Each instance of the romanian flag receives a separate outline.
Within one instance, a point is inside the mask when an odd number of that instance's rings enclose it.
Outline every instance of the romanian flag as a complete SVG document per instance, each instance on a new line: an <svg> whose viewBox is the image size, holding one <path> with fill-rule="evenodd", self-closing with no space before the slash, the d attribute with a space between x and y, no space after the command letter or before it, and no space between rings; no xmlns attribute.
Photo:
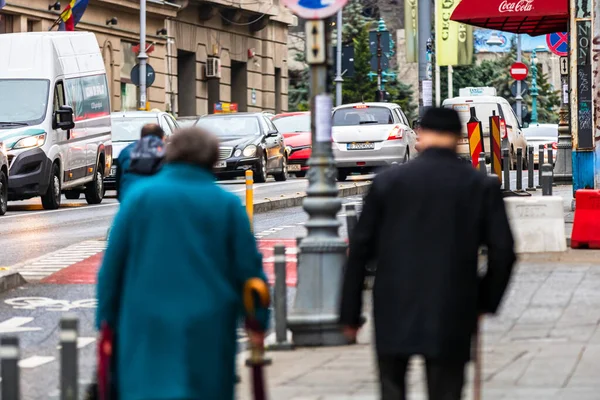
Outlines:
<svg viewBox="0 0 600 400"><path fill-rule="evenodd" d="M6 4L5 0L0 0L0 9L4 7Z"/></svg>
<svg viewBox="0 0 600 400"><path fill-rule="evenodd" d="M59 27L59 31L74 31L74 29L77 24L81 19L88 5L89 0L71 0L64 10L61 14L59 20L60 22Z"/></svg>

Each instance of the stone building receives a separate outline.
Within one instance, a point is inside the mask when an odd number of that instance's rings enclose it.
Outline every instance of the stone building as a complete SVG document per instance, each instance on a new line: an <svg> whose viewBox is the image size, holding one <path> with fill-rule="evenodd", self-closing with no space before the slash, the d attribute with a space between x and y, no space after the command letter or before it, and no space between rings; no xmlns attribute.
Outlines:
<svg viewBox="0 0 600 400"><path fill-rule="evenodd" d="M224 102L238 103L238 111L287 111L287 31L294 18L277 0L258 0L254 1L228 0L201 1L195 0L147 0L147 41L149 57L148 62L156 72L155 82L148 89L149 107L170 111L179 116L194 116L213 112L215 103ZM92 0L75 29L95 32L105 62L114 111L137 109L138 90L130 78L131 69L137 64L136 51L139 47L139 0ZM56 30L57 19L69 0L7 0L6 6L0 10L0 33L43 31ZM208 57L218 58L220 65L220 78L207 78L205 70Z"/></svg>

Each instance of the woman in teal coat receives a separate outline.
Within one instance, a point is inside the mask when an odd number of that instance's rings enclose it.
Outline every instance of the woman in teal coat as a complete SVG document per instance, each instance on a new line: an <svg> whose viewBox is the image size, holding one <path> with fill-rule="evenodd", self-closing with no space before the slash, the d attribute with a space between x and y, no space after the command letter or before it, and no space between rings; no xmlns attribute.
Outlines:
<svg viewBox="0 0 600 400"><path fill-rule="evenodd" d="M133 184L115 219L98 279L98 293L97 328L107 323L116 333L116 382L119 400L234 400L236 329L242 310L242 293L245 282L255 277L266 282L261 259L246 215L239 198L216 185L211 169L218 157L218 140L211 135L193 128L173 135L166 156L167 163L159 173ZM258 315L261 328L266 328L268 318L266 309L259 309ZM262 333L251 333L251 341L262 342Z"/></svg>

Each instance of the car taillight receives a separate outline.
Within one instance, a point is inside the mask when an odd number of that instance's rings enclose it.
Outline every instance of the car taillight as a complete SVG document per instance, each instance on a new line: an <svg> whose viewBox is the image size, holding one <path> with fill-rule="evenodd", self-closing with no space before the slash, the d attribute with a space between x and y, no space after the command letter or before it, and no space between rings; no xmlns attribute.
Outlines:
<svg viewBox="0 0 600 400"><path fill-rule="evenodd" d="M504 119L500 119L500 132L503 136L502 137L503 139L507 139L508 137L508 133L506 123Z"/></svg>
<svg viewBox="0 0 600 400"><path fill-rule="evenodd" d="M555 142L552 143L552 148L553 150L557 150L557 143Z"/></svg>
<svg viewBox="0 0 600 400"><path fill-rule="evenodd" d="M395 126L390 133L387 140L397 140L402 139L404 131L400 126Z"/></svg>

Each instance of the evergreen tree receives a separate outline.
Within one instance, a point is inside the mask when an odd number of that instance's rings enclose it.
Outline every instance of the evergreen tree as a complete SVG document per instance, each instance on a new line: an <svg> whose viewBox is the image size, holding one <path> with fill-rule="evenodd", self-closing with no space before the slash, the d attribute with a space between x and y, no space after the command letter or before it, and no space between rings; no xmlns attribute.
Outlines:
<svg viewBox="0 0 600 400"><path fill-rule="evenodd" d="M415 103L413 98L414 94L411 86L402 82L397 79L393 79L388 82L385 87L390 96L389 101L396 104L400 105L400 106L410 122L417 118L417 114L418 108ZM393 71L397 73L397 69Z"/></svg>
<svg viewBox="0 0 600 400"><path fill-rule="evenodd" d="M368 26L364 26L357 36L353 39L354 51L354 68L355 66L354 76L350 79L345 79L343 86L343 102L346 103L374 101L376 93L376 83L369 78L371 53L369 47L369 31Z"/></svg>
<svg viewBox="0 0 600 400"><path fill-rule="evenodd" d="M309 100L310 92L309 87L310 75L309 68L306 64L304 70L289 70L288 107L290 111L309 111ZM305 56L304 51L296 54L295 61L305 63Z"/></svg>

